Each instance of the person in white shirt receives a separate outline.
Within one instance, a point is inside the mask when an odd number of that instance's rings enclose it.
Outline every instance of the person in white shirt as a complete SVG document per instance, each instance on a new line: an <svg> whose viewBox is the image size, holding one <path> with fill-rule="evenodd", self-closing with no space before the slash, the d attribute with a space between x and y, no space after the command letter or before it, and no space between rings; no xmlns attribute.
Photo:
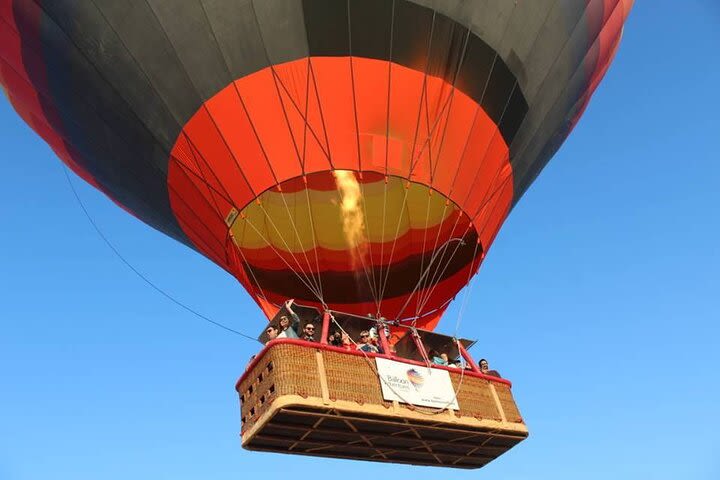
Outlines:
<svg viewBox="0 0 720 480"><path fill-rule="evenodd" d="M291 307L293 300L287 300L285 304L286 309L290 314L292 321L285 315L281 316L279 322L279 329L280 331L277 338L299 339L298 331L300 320L297 314L293 311Z"/></svg>

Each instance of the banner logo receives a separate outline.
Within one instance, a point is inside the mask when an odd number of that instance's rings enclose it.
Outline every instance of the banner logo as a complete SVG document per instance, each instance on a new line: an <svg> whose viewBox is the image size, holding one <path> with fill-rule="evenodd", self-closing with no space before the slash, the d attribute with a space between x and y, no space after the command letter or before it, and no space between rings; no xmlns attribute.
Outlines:
<svg viewBox="0 0 720 480"><path fill-rule="evenodd" d="M455 392L449 371L442 369L414 366L406 363L380 358L375 358L377 369L384 399L417 406L424 406L445 409L459 409Z"/></svg>
<svg viewBox="0 0 720 480"><path fill-rule="evenodd" d="M424 376L420 372L413 368L412 368L407 371L407 377L410 382L415 389L417 391L421 389L425 381Z"/></svg>

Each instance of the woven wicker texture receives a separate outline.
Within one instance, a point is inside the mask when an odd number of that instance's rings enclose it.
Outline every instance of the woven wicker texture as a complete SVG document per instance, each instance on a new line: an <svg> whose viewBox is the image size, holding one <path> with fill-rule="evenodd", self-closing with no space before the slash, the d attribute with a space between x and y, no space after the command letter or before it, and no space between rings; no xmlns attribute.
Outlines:
<svg viewBox="0 0 720 480"><path fill-rule="evenodd" d="M269 349L240 385L242 424L243 433L251 428L277 397L288 395L299 395L304 398L322 399L322 390L319 374L317 353L322 354L329 397L330 401L344 400L362 404L381 406L390 411L392 403L383 399L380 381L377 377L375 359L298 345L278 344ZM469 375L463 375L459 370L450 372L452 383L457 395L460 409L455 416L502 421L489 381ZM509 387L503 384L492 382L508 421L517 423L522 421ZM400 404L400 411L417 410L414 406ZM421 406L420 410L427 411L432 410Z"/></svg>
<svg viewBox="0 0 720 480"><path fill-rule="evenodd" d="M439 465L463 468L478 468L507 451L527 436L527 429L511 423L522 421L508 386L466 374L459 370L449 372L453 386L457 392L460 409L453 415L428 408L400 404L397 408L383 399L374 359L310 346L291 344L276 344L267 350L238 386L242 404L243 448L254 450L425 465ZM509 424L486 423L489 419L501 423L499 400ZM328 396L323 399L324 387Z"/></svg>
<svg viewBox="0 0 720 480"><path fill-rule="evenodd" d="M453 386L457 394L457 398L460 409L456 414L459 416L468 416L480 419L490 419L500 421L501 417L496 404L495 399L490 388L490 382L484 379L453 372L451 375Z"/></svg>
<svg viewBox="0 0 720 480"><path fill-rule="evenodd" d="M496 384L495 388L508 422L521 423L523 422L521 415L514 400L510 389L508 386L501 384Z"/></svg>
<svg viewBox="0 0 720 480"><path fill-rule="evenodd" d="M243 430L250 427L254 422L272 402L277 395L277 391L275 385L275 366L272 359L273 355L268 353L263 360L256 365L243 383L240 388L241 412L241 418Z"/></svg>
<svg viewBox="0 0 720 480"><path fill-rule="evenodd" d="M276 366L275 373L275 382L278 395L285 395L292 394L299 395L305 398L310 397L322 397L315 349L293 345L285 345L281 344L272 348L273 361Z"/></svg>
<svg viewBox="0 0 720 480"><path fill-rule="evenodd" d="M240 386L242 428L243 432L251 427L254 423L267 409L275 398L282 395L295 394L305 397L321 397L321 391L317 366L314 349L289 345L277 345L270 349L247 376Z"/></svg>
<svg viewBox="0 0 720 480"><path fill-rule="evenodd" d="M375 360L371 358L360 357L329 351L323 351L323 356L327 378L330 400L348 400L363 404L368 403L382 405L390 409L393 403L384 401L376 370Z"/></svg>

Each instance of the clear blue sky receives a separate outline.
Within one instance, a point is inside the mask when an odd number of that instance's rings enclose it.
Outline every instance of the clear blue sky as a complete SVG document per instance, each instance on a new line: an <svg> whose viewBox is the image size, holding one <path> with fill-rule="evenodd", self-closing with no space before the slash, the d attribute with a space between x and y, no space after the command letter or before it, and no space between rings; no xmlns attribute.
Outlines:
<svg viewBox="0 0 720 480"><path fill-rule="evenodd" d="M52 152L18 119L6 101L0 102L0 143L2 147L0 195L0 480L173 479L303 478L352 480L357 478L590 480L597 479L720 479L720 374L720 280L720 157L719 153L720 7L714 0L639 1L630 17L619 54L579 126L508 219L476 280L461 333L481 340L476 350L514 382L514 392L531 431L529 440L480 471L455 471L252 453L240 449L238 400L232 386L257 346L199 321L150 289L114 257L80 211ZM259 330L262 316L234 280L204 259L146 227L76 180L79 191L96 221L129 260L166 290L209 316L242 329ZM452 330L456 318L451 311L444 327Z"/></svg>

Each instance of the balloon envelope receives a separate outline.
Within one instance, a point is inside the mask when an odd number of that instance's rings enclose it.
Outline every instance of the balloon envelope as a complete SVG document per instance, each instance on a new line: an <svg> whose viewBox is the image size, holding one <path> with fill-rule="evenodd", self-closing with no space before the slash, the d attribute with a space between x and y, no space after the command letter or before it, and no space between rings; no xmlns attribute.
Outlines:
<svg viewBox="0 0 720 480"><path fill-rule="evenodd" d="M534 1L326 0L51 1L0 0L0 82L16 110L73 171L146 223L198 251L237 277L268 315L286 298L358 314L379 313L390 318L419 316L419 326L433 327L449 302L477 270L506 216L574 127L615 54L632 1L594 0L579 2Z"/></svg>

